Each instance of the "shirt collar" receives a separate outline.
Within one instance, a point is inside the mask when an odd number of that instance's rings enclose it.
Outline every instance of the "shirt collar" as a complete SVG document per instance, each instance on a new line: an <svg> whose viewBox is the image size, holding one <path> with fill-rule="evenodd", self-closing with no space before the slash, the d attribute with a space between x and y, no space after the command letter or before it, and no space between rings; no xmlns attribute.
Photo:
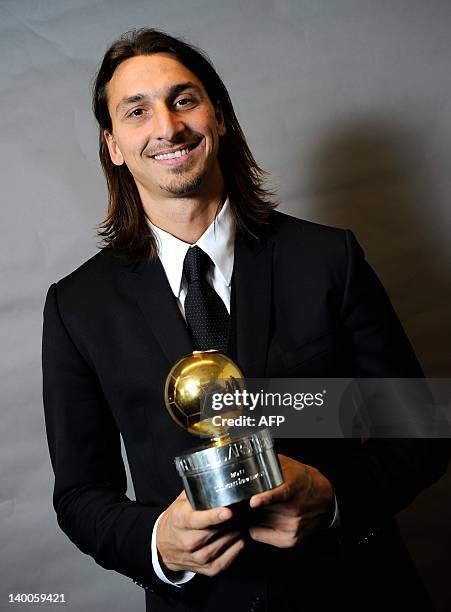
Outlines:
<svg viewBox="0 0 451 612"><path fill-rule="evenodd" d="M217 271L223 279L226 285L230 287L233 269L234 257L235 222L230 208L229 199L227 198L215 220L210 225L195 244L209 255L215 266L215 272ZM149 225L153 231L157 241L158 255L162 264L172 291L177 298L180 294L183 270L183 263L187 252L191 245L177 238L171 234L155 226L149 220Z"/></svg>

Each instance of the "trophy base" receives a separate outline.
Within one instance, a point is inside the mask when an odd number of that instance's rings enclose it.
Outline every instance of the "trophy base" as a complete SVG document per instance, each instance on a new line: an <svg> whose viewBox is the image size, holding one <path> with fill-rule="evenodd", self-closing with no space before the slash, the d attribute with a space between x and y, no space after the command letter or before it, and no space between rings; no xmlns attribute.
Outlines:
<svg viewBox="0 0 451 612"><path fill-rule="evenodd" d="M209 447L199 450L190 452L175 458L177 470L182 478L185 490L193 509L200 510L216 507L229 506L250 498L254 495L279 486L284 481L278 460L273 449L273 443L268 429L235 438L227 444L217 447Z"/></svg>

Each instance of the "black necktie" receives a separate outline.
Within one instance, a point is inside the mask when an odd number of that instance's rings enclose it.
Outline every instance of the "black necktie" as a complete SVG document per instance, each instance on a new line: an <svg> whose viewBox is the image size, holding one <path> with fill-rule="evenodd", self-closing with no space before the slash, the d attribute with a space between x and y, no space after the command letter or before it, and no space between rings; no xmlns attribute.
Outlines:
<svg viewBox="0 0 451 612"><path fill-rule="evenodd" d="M184 307L187 324L198 350L216 349L226 351L228 342L229 316L225 305L219 296L206 280L206 276L211 260L207 254L197 246L189 248L185 257L183 268L183 273L188 284Z"/></svg>

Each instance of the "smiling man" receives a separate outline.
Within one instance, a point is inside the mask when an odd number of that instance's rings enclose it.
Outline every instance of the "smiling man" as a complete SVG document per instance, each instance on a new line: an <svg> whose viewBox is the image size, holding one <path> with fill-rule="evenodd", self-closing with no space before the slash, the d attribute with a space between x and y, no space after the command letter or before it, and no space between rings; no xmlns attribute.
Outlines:
<svg viewBox="0 0 451 612"><path fill-rule="evenodd" d="M219 107L215 108L201 82L171 54L161 53L156 55L132 57L119 65L107 86L108 106L112 122L112 132L104 131L113 164L121 165L125 163L134 177L146 212L165 201L171 195L181 197L194 196L198 199L216 198L216 202L223 189L222 175L217 157L220 137L225 131L224 121Z"/></svg>
<svg viewBox="0 0 451 612"><path fill-rule="evenodd" d="M44 402L49 446L55 477L54 502L59 524L72 541L101 565L130 577L145 589L147 610L252 610L323 610L330 606L370 610L389 605L430 609L430 604L397 531L393 516L447 469L447 451L429 440L279 440L278 450L285 481L279 488L250 498L249 522L241 522L230 507L194 512L180 486L172 458L194 445L189 435L174 426L163 405L164 380L174 361L196 349L218 348L229 353L248 377L421 377L420 366L383 289L351 232L300 221L278 212L236 118L227 90L209 60L197 49L160 31L145 29L126 34L106 52L94 85L93 106L99 125L100 158L110 192L108 214L99 231L105 246L73 273L51 286L46 299L43 341ZM137 500L129 500L120 444L122 434Z"/></svg>
<svg viewBox="0 0 451 612"><path fill-rule="evenodd" d="M169 53L159 53L147 56L135 56L121 63L115 71L106 88L112 130L105 130L104 135L112 162L119 166L125 164L133 176L145 214L153 224L189 243L194 243L211 223L224 193L224 183L218 159L219 139L225 132L224 120L219 106L214 106L199 79ZM178 232L171 231L175 222Z"/></svg>

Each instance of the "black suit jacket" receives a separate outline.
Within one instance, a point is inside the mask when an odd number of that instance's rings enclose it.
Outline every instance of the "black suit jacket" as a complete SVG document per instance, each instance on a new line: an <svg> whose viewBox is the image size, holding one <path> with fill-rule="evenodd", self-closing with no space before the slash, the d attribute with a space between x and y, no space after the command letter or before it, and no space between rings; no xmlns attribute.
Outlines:
<svg viewBox="0 0 451 612"><path fill-rule="evenodd" d="M192 341L159 261L131 263L110 249L104 249L67 277L50 287L45 305L43 345L44 405L50 454L55 476L54 503L60 527L82 551L92 556L101 566L121 572L145 587L148 609L165 611L175 606L182 610L321 610L330 605L345 605L349 609L375 609L390 602L428 610L428 601L398 534L393 516L446 471L448 453L436 440L371 440L362 445L359 440L280 440L278 451L316 467L332 481L340 508L341 528L322 531L289 551L251 542L229 570L212 579L198 575L182 589L165 586L153 573L150 542L154 521L182 490L174 466L173 457L196 444L196 440L175 426L163 405L164 378L175 361L193 350ZM231 303L233 326L232 356L248 377L401 377L422 376L421 368L382 287L351 232L318 225L274 212L268 225L253 239L237 233ZM120 450L120 433L124 441L137 501L126 498L126 477Z"/></svg>

